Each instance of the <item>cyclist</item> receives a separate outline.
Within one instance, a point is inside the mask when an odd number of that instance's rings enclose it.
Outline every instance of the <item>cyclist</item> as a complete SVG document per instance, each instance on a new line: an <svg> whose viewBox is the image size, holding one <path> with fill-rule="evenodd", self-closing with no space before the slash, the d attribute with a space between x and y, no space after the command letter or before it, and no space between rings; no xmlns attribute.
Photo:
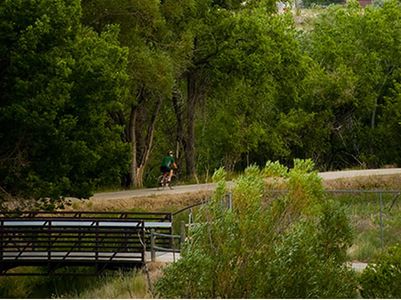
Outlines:
<svg viewBox="0 0 401 300"><path fill-rule="evenodd" d="M160 169L163 175L163 177L166 176L168 176L167 181L170 182L173 175L173 168L177 168L173 154L174 153L170 150L167 154L168 155L164 156L162 160Z"/></svg>

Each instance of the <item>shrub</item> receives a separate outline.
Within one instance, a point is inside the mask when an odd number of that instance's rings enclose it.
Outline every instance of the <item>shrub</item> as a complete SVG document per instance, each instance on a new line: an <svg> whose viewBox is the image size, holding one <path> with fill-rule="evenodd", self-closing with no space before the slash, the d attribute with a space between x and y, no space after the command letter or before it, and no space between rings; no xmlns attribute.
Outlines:
<svg viewBox="0 0 401 300"><path fill-rule="evenodd" d="M360 279L361 289L361 293L364 298L401 298L401 245L397 244L397 245L389 248L374 259L363 272Z"/></svg>
<svg viewBox="0 0 401 300"><path fill-rule="evenodd" d="M349 298L355 296L357 283L353 272L345 265L346 251L351 243L352 233L348 220L343 210L323 197L321 182L316 172L311 171L313 167L310 161L295 161L295 168L284 173L282 168L276 165L274 169L281 169L282 176L288 179L289 193L279 198L266 207L260 205L264 194L263 175L268 173L253 166L249 167L237 180L233 192L233 210L227 210L222 206L220 201L224 195L225 189L224 171L220 169L213 177L219 181L217 190L210 204L204 208L198 216L197 226L189 232L188 239L182 252L182 258L176 263L166 268L162 277L156 284L156 289L163 298L310 298Z"/></svg>

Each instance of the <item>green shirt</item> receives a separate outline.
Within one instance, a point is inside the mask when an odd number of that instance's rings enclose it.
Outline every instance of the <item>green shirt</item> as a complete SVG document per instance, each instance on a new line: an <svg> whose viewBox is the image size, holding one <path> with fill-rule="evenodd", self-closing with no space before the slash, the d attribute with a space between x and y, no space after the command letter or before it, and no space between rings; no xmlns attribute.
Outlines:
<svg viewBox="0 0 401 300"><path fill-rule="evenodd" d="M171 164L173 164L175 161L173 157L171 156L165 156L162 160L161 166L170 168Z"/></svg>

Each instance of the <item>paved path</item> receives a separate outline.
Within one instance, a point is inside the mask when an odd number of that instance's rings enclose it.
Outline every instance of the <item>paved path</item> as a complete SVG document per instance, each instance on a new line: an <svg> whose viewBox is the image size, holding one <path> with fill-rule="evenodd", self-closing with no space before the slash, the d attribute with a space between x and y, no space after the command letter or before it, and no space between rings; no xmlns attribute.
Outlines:
<svg viewBox="0 0 401 300"><path fill-rule="evenodd" d="M116 192L97 193L90 199L94 200L99 199L109 200L126 198L141 197L153 196L165 194L177 194L190 193L202 191L210 191L215 188L215 184L211 183L206 184L202 184L184 185L176 186L171 190L168 188L161 189L155 188L141 189L120 191ZM320 172L319 174L324 180L328 180L344 178L374 176L390 175L395 174L401 174L401 168L383 169L359 170L344 171L324 172ZM231 187L233 184L233 182L228 182L228 186Z"/></svg>
<svg viewBox="0 0 401 300"><path fill-rule="evenodd" d="M212 191L215 187L215 183L211 183L207 184L202 184L184 185L174 186L172 190L167 187L163 189L152 188L129 190L114 192L96 193L91 199L95 200L98 199L109 199L111 200L116 199L136 197L143 197L159 195L176 194L191 193L201 191Z"/></svg>
<svg viewBox="0 0 401 300"><path fill-rule="evenodd" d="M179 258L180 260L180 253L166 252L156 252L155 259L156 262L176 262ZM151 253L149 252L145 252L145 261L147 262L151 262Z"/></svg>
<svg viewBox="0 0 401 300"><path fill-rule="evenodd" d="M319 174L323 179L327 180L345 178L356 177L377 176L400 174L401 174L401 168L391 168L387 169L378 169L362 170L342 171L324 172L320 172Z"/></svg>

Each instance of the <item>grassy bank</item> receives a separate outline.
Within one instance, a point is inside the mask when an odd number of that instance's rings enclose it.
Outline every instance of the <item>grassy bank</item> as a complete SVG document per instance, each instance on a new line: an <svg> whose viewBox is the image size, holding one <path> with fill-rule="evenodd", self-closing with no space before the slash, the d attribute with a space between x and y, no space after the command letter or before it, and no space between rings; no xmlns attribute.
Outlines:
<svg viewBox="0 0 401 300"><path fill-rule="evenodd" d="M15 298L19 299L34 298L59 298L78 299L101 298L105 299L126 298L152 298L151 290L149 287L146 274L141 271L135 270L125 272L119 271L108 271L97 277L93 276L68 275L58 276L32 276L0 277L0 294L1 298ZM20 267L17 271L24 272L31 272L38 271L39 267ZM88 269L81 268L79 271L88 272ZM77 269L73 270L78 274Z"/></svg>

